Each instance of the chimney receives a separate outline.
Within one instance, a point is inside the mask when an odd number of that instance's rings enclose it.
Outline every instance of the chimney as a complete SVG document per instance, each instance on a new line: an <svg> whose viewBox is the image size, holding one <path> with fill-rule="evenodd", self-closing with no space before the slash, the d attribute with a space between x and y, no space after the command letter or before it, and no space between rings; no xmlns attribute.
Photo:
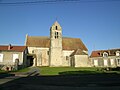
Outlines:
<svg viewBox="0 0 120 90"><path fill-rule="evenodd" d="M9 44L8 49L9 51L11 48L11 44Z"/></svg>

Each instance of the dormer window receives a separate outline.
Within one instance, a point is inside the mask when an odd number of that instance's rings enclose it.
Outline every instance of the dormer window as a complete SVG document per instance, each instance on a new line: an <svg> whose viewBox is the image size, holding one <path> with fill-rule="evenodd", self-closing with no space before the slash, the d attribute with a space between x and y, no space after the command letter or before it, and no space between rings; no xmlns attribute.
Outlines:
<svg viewBox="0 0 120 90"><path fill-rule="evenodd" d="M116 56L120 56L120 51L116 51Z"/></svg>
<svg viewBox="0 0 120 90"><path fill-rule="evenodd" d="M108 57L108 53L106 52L104 52L103 55L103 57Z"/></svg>

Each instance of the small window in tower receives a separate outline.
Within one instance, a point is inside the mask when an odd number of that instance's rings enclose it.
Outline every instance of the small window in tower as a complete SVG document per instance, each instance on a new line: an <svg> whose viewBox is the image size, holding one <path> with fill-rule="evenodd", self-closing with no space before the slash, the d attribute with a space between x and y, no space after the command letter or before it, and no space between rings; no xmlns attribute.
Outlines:
<svg viewBox="0 0 120 90"><path fill-rule="evenodd" d="M56 35L55 38L56 40Z"/></svg>
<svg viewBox="0 0 120 90"><path fill-rule="evenodd" d="M57 35L58 37L58 33L57 31Z"/></svg>
<svg viewBox="0 0 120 90"><path fill-rule="evenodd" d="M58 27L56 25L56 30L58 30Z"/></svg>
<svg viewBox="0 0 120 90"><path fill-rule="evenodd" d="M58 37L58 31L57 33L57 39Z"/></svg>
<svg viewBox="0 0 120 90"><path fill-rule="evenodd" d="M59 37L58 33L59 34L60 33L56 32L55 33L55 39Z"/></svg>
<svg viewBox="0 0 120 90"><path fill-rule="evenodd" d="M56 31L55 33L55 40L56 38Z"/></svg>

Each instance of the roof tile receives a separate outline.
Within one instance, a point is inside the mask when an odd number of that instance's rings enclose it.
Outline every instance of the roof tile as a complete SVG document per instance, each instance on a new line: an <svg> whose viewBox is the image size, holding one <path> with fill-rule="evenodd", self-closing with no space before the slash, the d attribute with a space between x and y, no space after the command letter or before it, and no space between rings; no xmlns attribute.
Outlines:
<svg viewBox="0 0 120 90"><path fill-rule="evenodd" d="M111 49L107 50L102 50L92 51L91 55L89 56L92 57L101 57L105 51L106 52L107 52L109 56L115 56L116 55L116 51L120 51L120 49Z"/></svg>
<svg viewBox="0 0 120 90"><path fill-rule="evenodd" d="M12 46L11 45L10 50L7 48L9 48L9 44L8 46L0 45L0 50L2 51L12 51L23 52L26 48L26 46Z"/></svg>
<svg viewBox="0 0 120 90"><path fill-rule="evenodd" d="M88 50L81 40L78 38L69 38L63 37L62 41L63 49L64 50L74 50L79 49L83 50L88 51ZM26 42L26 46L35 47L40 47L49 48L50 46L50 38L48 37L39 37L31 36L27 36Z"/></svg>

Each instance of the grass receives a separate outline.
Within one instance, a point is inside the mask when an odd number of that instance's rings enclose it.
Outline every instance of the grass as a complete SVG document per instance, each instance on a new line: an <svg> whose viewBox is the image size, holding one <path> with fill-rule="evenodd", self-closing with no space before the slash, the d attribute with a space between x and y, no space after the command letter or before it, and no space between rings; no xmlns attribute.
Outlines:
<svg viewBox="0 0 120 90"><path fill-rule="evenodd" d="M7 73L9 71L0 70L0 74L3 73Z"/></svg>
<svg viewBox="0 0 120 90"><path fill-rule="evenodd" d="M78 74L76 75L85 74L99 74L102 73L100 74L107 73L111 73L120 74L120 71L107 71L103 70L103 68L89 67L81 67L77 68L73 67L36 67L39 69L40 73L40 75L71 75L76 74L74 75ZM21 72L20 73L24 72L28 72L31 68L28 67L28 68L21 69L16 71L11 71L14 72L19 72L17 73ZM9 72L0 70L0 74L3 73L7 73Z"/></svg>
<svg viewBox="0 0 120 90"><path fill-rule="evenodd" d="M16 71L14 72L26 72L30 70L30 68L26 67L28 68L24 68Z"/></svg>
<svg viewBox="0 0 120 90"><path fill-rule="evenodd" d="M40 75L58 75L71 74L84 74L97 73L103 73L103 71L98 71L99 68L89 67L91 68L87 67L84 67L86 68L82 67L78 68L72 67L38 67L40 71Z"/></svg>

